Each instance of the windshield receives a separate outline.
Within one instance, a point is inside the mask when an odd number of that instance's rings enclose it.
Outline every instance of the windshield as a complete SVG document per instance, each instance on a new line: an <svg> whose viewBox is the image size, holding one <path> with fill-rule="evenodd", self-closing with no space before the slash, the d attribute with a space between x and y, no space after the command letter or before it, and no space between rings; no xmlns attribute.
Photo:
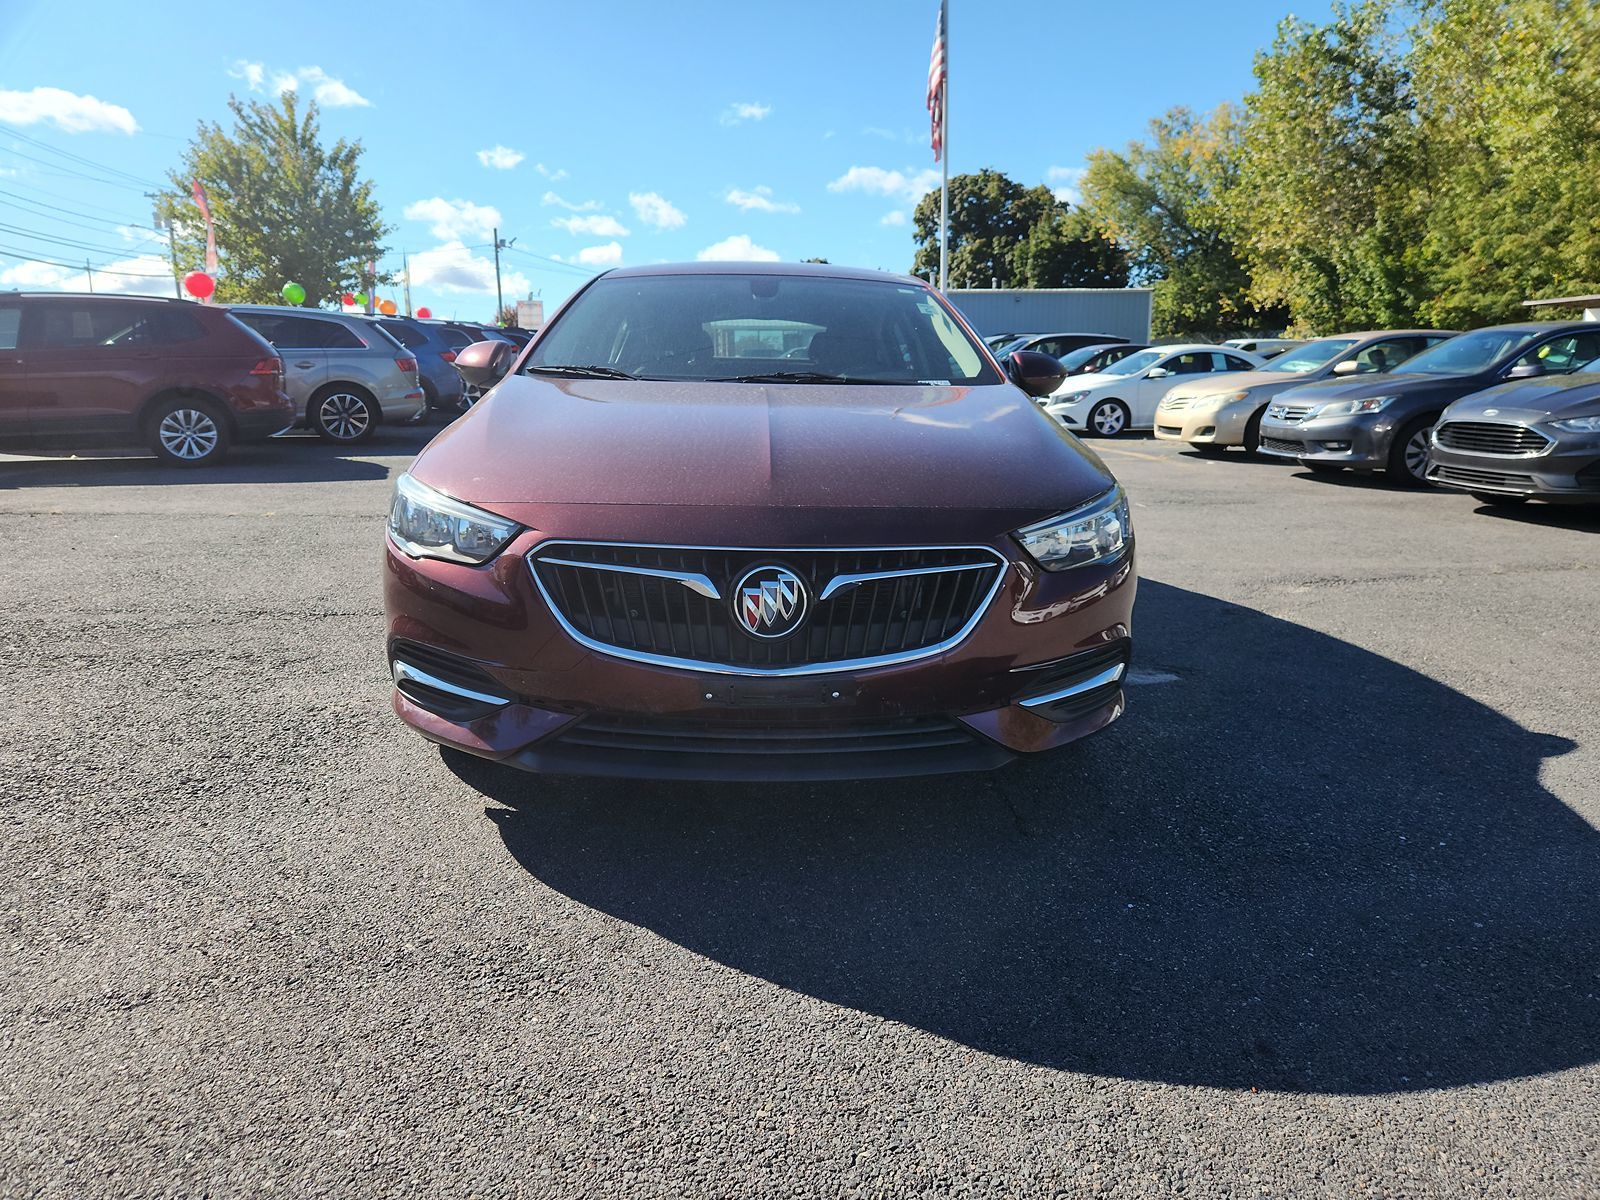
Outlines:
<svg viewBox="0 0 1600 1200"><path fill-rule="evenodd" d="M1166 352L1161 350L1151 349L1133 354L1104 369L1103 373L1111 375L1129 375L1138 373L1156 364Z"/></svg>
<svg viewBox="0 0 1600 1200"><path fill-rule="evenodd" d="M1070 371L1084 364L1094 357L1104 352L1105 347L1092 345L1074 350L1060 358L1061 364Z"/></svg>
<svg viewBox="0 0 1600 1200"><path fill-rule="evenodd" d="M1311 372L1323 366L1356 344L1356 339L1331 339L1313 341L1295 349L1290 350L1260 369L1273 372L1298 374Z"/></svg>
<svg viewBox="0 0 1600 1200"><path fill-rule="evenodd" d="M545 334L522 369L586 367L651 379L726 381L755 378L810 383L973 384L1001 382L979 348L927 288L890 281L756 274L672 274L602 278L580 293Z"/></svg>
<svg viewBox="0 0 1600 1200"><path fill-rule="evenodd" d="M995 356L1001 360L1011 353L1025 348L1032 339L1031 335L1024 335L1002 342L994 351Z"/></svg>
<svg viewBox="0 0 1600 1200"><path fill-rule="evenodd" d="M1457 336L1419 354L1402 364L1400 372L1451 375L1474 374L1487 369L1506 356L1521 349L1542 335L1540 331L1483 329Z"/></svg>

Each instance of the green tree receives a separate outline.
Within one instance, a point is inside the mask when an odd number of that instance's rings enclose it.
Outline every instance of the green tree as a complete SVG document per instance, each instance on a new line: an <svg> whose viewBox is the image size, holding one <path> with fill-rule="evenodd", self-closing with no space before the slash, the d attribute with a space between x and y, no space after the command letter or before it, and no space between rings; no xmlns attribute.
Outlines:
<svg viewBox="0 0 1600 1200"><path fill-rule="evenodd" d="M308 306L323 303L345 291L366 291L365 264L382 256L381 241L391 231L382 221L370 181L360 178L361 143L340 139L330 149L320 141L317 106L312 101L301 108L294 92L284 92L278 104L228 101L235 120L231 133L215 123L201 123L180 168L169 175L175 192L159 201L164 214L176 221L178 262L186 270L200 268L204 257L204 229L190 194L191 181L198 178L206 188L215 225L219 264L217 296L223 302L279 302L282 285L292 280L306 289Z"/></svg>
<svg viewBox="0 0 1600 1200"><path fill-rule="evenodd" d="M1437 0L1432 16L1417 29L1411 59L1417 118L1426 152L1416 200L1427 216L1418 258L1430 288L1418 309L1423 318L1442 325L1464 327L1526 316L1519 301L1543 295L1600 291L1600 7L1591 0Z"/></svg>
<svg viewBox="0 0 1600 1200"><path fill-rule="evenodd" d="M1334 19L1321 27L1290 17L1281 22L1272 48L1256 57L1257 88L1246 100L1237 183L1229 204L1230 223L1251 272L1251 295L1259 304L1288 306L1300 332L1327 332L1338 328L1399 326L1413 322L1424 288L1415 255L1422 212L1416 201L1419 144L1395 0L1365 0L1336 10Z"/></svg>
<svg viewBox="0 0 1600 1200"><path fill-rule="evenodd" d="M953 287L1074 287L1125 286L1127 277L1126 256L1093 226L1043 186L1025 187L1000 172L987 168L977 173L953 176L950 181L949 283ZM911 272L925 276L938 270L939 256L940 193L935 189L919 200L914 217L914 235L917 247Z"/></svg>
<svg viewBox="0 0 1600 1200"><path fill-rule="evenodd" d="M1082 184L1084 213L1094 226L1126 250L1134 282L1153 284L1153 334L1164 337L1186 335L1211 337L1227 332L1279 328L1287 315L1279 306L1259 307L1250 297L1250 277L1231 237L1230 205L1234 198L1240 151L1240 130L1236 111L1226 104L1204 119L1180 107L1151 122L1150 140L1131 142L1123 153L1102 149L1092 152Z"/></svg>

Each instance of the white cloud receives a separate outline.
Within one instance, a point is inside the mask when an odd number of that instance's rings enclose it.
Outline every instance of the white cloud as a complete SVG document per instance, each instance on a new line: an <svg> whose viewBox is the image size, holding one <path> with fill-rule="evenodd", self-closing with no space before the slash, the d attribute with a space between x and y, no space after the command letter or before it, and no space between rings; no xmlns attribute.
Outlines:
<svg viewBox="0 0 1600 1200"><path fill-rule="evenodd" d="M535 170L543 177L553 182L567 178L568 173L565 169L551 168L540 162L535 164Z"/></svg>
<svg viewBox="0 0 1600 1200"><path fill-rule="evenodd" d="M543 195L541 203L546 206L558 206L573 212L591 212L601 208L601 204L594 200L588 200L581 203L574 203L569 201L552 191L546 191Z"/></svg>
<svg viewBox="0 0 1600 1200"><path fill-rule="evenodd" d="M298 91L304 86L318 103L326 107L370 107L371 101L319 66L304 66L294 70L270 69L262 62L239 59L228 70L228 76L244 81L250 90L259 92L269 90L275 93Z"/></svg>
<svg viewBox="0 0 1600 1200"><path fill-rule="evenodd" d="M140 128L128 108L102 101L91 95L81 95L55 87L36 87L29 91L0 90L0 120L16 125L49 124L67 133L97 132L119 132L132 135Z"/></svg>
<svg viewBox="0 0 1600 1200"><path fill-rule="evenodd" d="M630 193L629 200L639 220L643 223L659 230L670 230L680 228L686 223L685 215L656 192Z"/></svg>
<svg viewBox="0 0 1600 1200"><path fill-rule="evenodd" d="M514 168L526 158L524 153L497 143L494 147L476 152L481 165L494 169L507 170Z"/></svg>
<svg viewBox="0 0 1600 1200"><path fill-rule="evenodd" d="M623 249L620 243L613 241L605 244L585 247L569 260L585 265L596 266L614 266L621 262Z"/></svg>
<svg viewBox="0 0 1600 1200"><path fill-rule="evenodd" d="M431 233L442 240L461 240L469 236L477 240L490 240L493 236L493 230L502 221L499 210L491 206L482 206L463 200L446 200L440 197L413 202L402 211L407 219L431 222Z"/></svg>
<svg viewBox="0 0 1600 1200"><path fill-rule="evenodd" d="M901 210L892 210L884 215L880 220L880 224L886 226L904 226L907 222L907 215Z"/></svg>
<svg viewBox="0 0 1600 1200"><path fill-rule="evenodd" d="M65 268L45 263L19 262L14 266L0 267L0 287L83 292L91 289L98 293L139 294L169 296L173 294L173 282L170 263L164 255L146 254L104 264L92 272L92 278L81 269Z"/></svg>
<svg viewBox="0 0 1600 1200"><path fill-rule="evenodd" d="M553 227L563 228L571 235L588 235L600 237L627 237L631 232L613 217L606 215L586 215L554 219L551 223Z"/></svg>
<svg viewBox="0 0 1600 1200"><path fill-rule="evenodd" d="M870 194L890 197L914 204L940 183L941 175L938 170L930 168L918 171L909 168L905 171L891 170L875 167L852 166L844 175L828 183L828 190L834 192L861 191Z"/></svg>
<svg viewBox="0 0 1600 1200"><path fill-rule="evenodd" d="M409 259L412 286L416 288L429 287L451 292L494 294L495 288L495 272L492 258L475 254L458 240L452 240L434 248L411 255ZM502 285L505 293L511 295L525 294L532 288L526 276L516 270L506 270L502 263Z"/></svg>
<svg viewBox="0 0 1600 1200"><path fill-rule="evenodd" d="M1080 204L1082 199L1080 184L1087 172L1085 168L1051 166L1046 173L1047 181L1055 186L1051 189L1057 199L1067 204L1076 205Z"/></svg>
<svg viewBox="0 0 1600 1200"><path fill-rule="evenodd" d="M697 255L698 261L778 261L780 257L776 252L754 243L748 235L733 235L700 251Z"/></svg>
<svg viewBox="0 0 1600 1200"><path fill-rule="evenodd" d="M762 121L773 111L770 105L750 102L738 102L728 106L719 117L719 123L726 125L733 125L748 121Z"/></svg>
<svg viewBox="0 0 1600 1200"><path fill-rule="evenodd" d="M728 191L725 197L726 202L747 211L759 211L769 213L800 213L800 206L791 202L779 202L772 199L772 188L764 186L759 186L750 191L735 188Z"/></svg>

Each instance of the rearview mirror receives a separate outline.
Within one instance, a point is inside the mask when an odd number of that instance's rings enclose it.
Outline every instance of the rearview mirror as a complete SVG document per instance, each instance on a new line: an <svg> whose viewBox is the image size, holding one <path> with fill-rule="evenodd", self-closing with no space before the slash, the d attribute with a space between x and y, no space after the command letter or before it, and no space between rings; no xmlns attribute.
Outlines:
<svg viewBox="0 0 1600 1200"><path fill-rule="evenodd" d="M1524 363L1513 366L1506 376L1507 379L1523 379L1541 376L1545 373L1544 368L1538 363Z"/></svg>
<svg viewBox="0 0 1600 1200"><path fill-rule="evenodd" d="M1145 377L1149 379L1163 379L1171 376L1173 372L1166 368L1157 366L1149 369L1146 373Z"/></svg>
<svg viewBox="0 0 1600 1200"><path fill-rule="evenodd" d="M1332 369L1332 375L1341 376L1351 375L1357 373L1359 369L1359 364L1353 359L1347 359L1335 364Z"/></svg>
<svg viewBox="0 0 1600 1200"><path fill-rule="evenodd" d="M1047 397L1058 388L1067 376L1067 372L1058 359L1036 351L1018 350L1009 355L1006 361L1007 372L1013 382L1027 394L1035 398Z"/></svg>
<svg viewBox="0 0 1600 1200"><path fill-rule="evenodd" d="M486 340L471 343L457 353L454 365L467 382L481 389L489 389L507 373L517 349L507 342Z"/></svg>

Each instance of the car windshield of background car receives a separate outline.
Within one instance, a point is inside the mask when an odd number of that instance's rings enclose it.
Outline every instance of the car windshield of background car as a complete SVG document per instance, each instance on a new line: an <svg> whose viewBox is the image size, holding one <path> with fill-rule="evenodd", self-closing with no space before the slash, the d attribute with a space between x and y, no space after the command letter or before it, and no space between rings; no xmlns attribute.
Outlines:
<svg viewBox="0 0 1600 1200"><path fill-rule="evenodd" d="M672 275L605 277L584 290L549 328L523 370L566 366L609 369L648 379L727 381L750 377L777 382L853 382L907 384L993 384L1001 381L978 347L928 289L909 284L823 277L747 274Z"/></svg>
<svg viewBox="0 0 1600 1200"><path fill-rule="evenodd" d="M1266 371L1295 374L1308 373L1321 367L1356 344L1356 339L1325 339L1312 342L1287 352L1274 361L1259 369Z"/></svg>
<svg viewBox="0 0 1600 1200"><path fill-rule="evenodd" d="M1152 349L1133 354L1104 369L1103 373L1111 375L1132 375L1151 367L1161 359L1167 351Z"/></svg>
<svg viewBox="0 0 1600 1200"><path fill-rule="evenodd" d="M1406 374L1469 375L1485 370L1509 354L1516 352L1543 335L1540 331L1500 330L1486 329L1460 335L1423 352L1402 364L1400 371Z"/></svg>

